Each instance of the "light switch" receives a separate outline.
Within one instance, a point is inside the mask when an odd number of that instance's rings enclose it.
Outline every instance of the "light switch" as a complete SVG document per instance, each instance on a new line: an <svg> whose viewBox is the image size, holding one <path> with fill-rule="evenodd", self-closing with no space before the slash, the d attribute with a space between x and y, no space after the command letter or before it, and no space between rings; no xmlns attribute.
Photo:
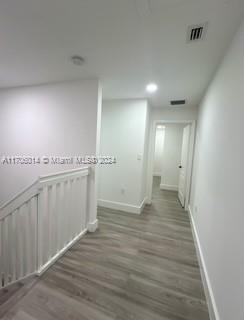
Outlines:
<svg viewBox="0 0 244 320"><path fill-rule="evenodd" d="M140 160L138 161L142 160L142 155L140 154L137 155L137 160Z"/></svg>

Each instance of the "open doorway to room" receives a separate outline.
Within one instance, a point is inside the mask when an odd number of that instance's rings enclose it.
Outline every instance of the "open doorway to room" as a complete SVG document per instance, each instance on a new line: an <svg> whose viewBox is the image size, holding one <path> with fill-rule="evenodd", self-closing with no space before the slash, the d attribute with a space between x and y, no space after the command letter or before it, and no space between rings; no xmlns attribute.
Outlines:
<svg viewBox="0 0 244 320"><path fill-rule="evenodd" d="M162 161L164 153L164 149L165 133L165 126L161 125L157 125L156 129L155 138L155 150L153 166L153 175L156 179L156 177L161 180L162 172Z"/></svg>
<svg viewBox="0 0 244 320"><path fill-rule="evenodd" d="M195 122L189 121L174 122L172 121L155 121L151 133L151 144L149 162L149 179L148 177L149 189L148 198L150 203L152 199L152 194L156 194L162 190L172 191L177 192L179 200L183 208L188 209L191 183L192 167L194 145L195 129Z"/></svg>

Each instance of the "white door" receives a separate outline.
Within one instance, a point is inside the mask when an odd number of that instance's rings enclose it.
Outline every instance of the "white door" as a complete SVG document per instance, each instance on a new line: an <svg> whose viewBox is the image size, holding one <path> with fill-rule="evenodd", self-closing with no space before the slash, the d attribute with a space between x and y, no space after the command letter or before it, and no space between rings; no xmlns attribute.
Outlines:
<svg viewBox="0 0 244 320"><path fill-rule="evenodd" d="M179 174L179 181L178 196L182 206L183 207L185 206L186 192L187 172L188 159L189 149L189 143L191 126L189 125L188 125L184 128L183 133L182 149L181 158L181 162L179 166L180 171Z"/></svg>

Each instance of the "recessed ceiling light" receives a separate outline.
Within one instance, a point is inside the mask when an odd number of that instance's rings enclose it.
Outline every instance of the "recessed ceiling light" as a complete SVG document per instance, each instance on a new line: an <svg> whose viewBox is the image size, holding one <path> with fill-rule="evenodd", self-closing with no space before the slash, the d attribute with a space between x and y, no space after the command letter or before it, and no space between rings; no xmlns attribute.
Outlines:
<svg viewBox="0 0 244 320"><path fill-rule="evenodd" d="M158 88L157 84L153 83L151 83L146 86L146 91L150 93L153 93L157 91L158 89Z"/></svg>
<svg viewBox="0 0 244 320"><path fill-rule="evenodd" d="M83 65L85 61L83 57L76 55L74 57L73 55L71 59L74 65L79 66Z"/></svg>

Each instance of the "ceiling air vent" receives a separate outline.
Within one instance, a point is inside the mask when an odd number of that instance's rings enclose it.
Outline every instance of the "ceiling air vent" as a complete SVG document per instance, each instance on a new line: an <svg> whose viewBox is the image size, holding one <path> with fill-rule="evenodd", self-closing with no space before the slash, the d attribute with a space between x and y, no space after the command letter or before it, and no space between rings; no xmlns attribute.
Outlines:
<svg viewBox="0 0 244 320"><path fill-rule="evenodd" d="M173 100L170 102L172 106L185 105L186 101L187 100Z"/></svg>
<svg viewBox="0 0 244 320"><path fill-rule="evenodd" d="M187 36L187 42L191 42L203 40L206 34L208 23L204 23L204 24L195 25L191 26L189 26Z"/></svg>

